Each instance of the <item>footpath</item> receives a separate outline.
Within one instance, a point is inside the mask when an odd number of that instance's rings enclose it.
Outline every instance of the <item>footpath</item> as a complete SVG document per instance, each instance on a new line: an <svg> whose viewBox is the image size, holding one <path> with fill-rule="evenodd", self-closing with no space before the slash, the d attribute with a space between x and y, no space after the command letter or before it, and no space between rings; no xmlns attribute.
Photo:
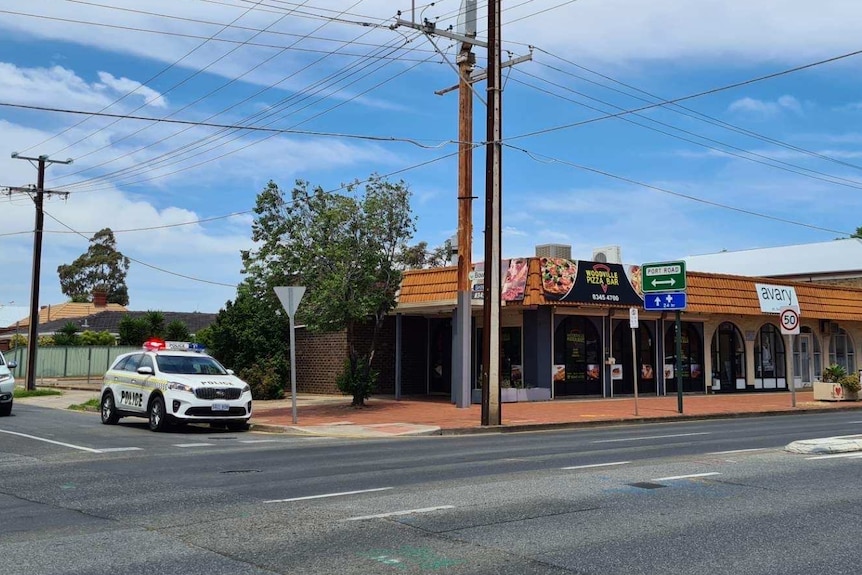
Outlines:
<svg viewBox="0 0 862 575"><path fill-rule="evenodd" d="M364 407L352 407L350 397L340 396L299 394L297 398L297 424L293 423L291 398L270 401L255 400L253 417L250 422L254 431L358 438L520 432L593 426L598 425L672 421L851 410L858 410L862 418L862 402L836 402L814 401L811 390L796 391L796 407L792 406L791 392L747 394L684 395L683 414L678 413L678 396L638 398L636 415L634 398L558 400L541 402L505 403L501 405L502 426L481 426L481 405L458 408L446 398L410 397L397 400L390 396L373 396ZM99 385L95 383L44 381L37 387L61 389L62 395L20 399L15 402L63 409L98 397ZM862 435L812 440L796 447L803 452L820 453L862 450Z"/></svg>

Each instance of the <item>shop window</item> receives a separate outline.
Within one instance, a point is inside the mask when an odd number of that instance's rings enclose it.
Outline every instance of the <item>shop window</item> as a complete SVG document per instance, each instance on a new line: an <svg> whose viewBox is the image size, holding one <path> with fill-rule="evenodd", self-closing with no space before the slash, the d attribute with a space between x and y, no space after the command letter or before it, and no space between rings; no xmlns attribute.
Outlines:
<svg viewBox="0 0 862 575"><path fill-rule="evenodd" d="M829 359L831 364L837 364L843 367L849 373L853 373L856 371L855 356L855 348L852 340L844 329L840 328L838 333L832 335L830 339Z"/></svg>
<svg viewBox="0 0 862 575"><path fill-rule="evenodd" d="M733 323L725 322L720 325L713 338L712 345L713 368L712 379L712 391L725 392L746 389L746 381L745 348L743 336L739 330Z"/></svg>
<svg viewBox="0 0 862 575"><path fill-rule="evenodd" d="M786 388L785 367L785 352L784 343L779 328L771 324L766 324L758 331L755 341L754 351L755 367L755 378L754 385L756 389L767 389Z"/></svg>
<svg viewBox="0 0 862 575"><path fill-rule="evenodd" d="M501 384L504 387L524 387L522 368L522 336L520 327L505 327L501 329L501 359L502 363Z"/></svg>
<svg viewBox="0 0 862 575"><path fill-rule="evenodd" d="M555 332L554 347L554 396L579 395L603 395L603 377L602 346L598 330L588 317L570 316L561 321Z"/></svg>
<svg viewBox="0 0 862 575"><path fill-rule="evenodd" d="M704 387L703 380L703 347L700 332L694 324L687 322L681 322L681 350L683 391L703 391ZM677 393L676 334L675 326L673 322L666 331L665 340L664 374L667 393Z"/></svg>

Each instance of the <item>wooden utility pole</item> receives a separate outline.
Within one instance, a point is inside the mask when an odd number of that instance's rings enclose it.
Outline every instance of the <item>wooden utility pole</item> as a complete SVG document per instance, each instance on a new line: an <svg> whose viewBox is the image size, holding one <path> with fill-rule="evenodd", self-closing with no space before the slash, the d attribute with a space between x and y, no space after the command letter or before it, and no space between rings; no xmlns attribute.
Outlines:
<svg viewBox="0 0 862 575"><path fill-rule="evenodd" d="M487 128L486 145L485 244L483 326L483 353L482 426L501 425L500 395L501 291L501 243L502 125L501 22L500 0L488 0Z"/></svg>
<svg viewBox="0 0 862 575"><path fill-rule="evenodd" d="M38 173L36 189L12 187L8 188L10 192L21 192L31 194L36 208L34 234L33 262L32 267L30 313L28 331L28 351L26 377L26 390L35 390L35 381L38 335L39 313L39 297L41 262L41 256L44 216L43 206L45 193L53 194L55 193L68 195L68 192L60 192L44 189L45 181L45 173L47 165L55 163L64 164L72 163L71 159L63 161L51 160L45 155L34 157L21 156L17 153L13 153L11 158L37 162Z"/></svg>

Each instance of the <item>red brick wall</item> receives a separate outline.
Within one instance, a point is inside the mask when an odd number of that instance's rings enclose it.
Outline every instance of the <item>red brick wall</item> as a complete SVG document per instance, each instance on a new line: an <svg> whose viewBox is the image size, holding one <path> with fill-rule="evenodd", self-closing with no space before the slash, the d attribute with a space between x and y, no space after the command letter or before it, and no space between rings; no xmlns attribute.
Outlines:
<svg viewBox="0 0 862 575"><path fill-rule="evenodd" d="M345 332L319 333L310 333L306 328L296 329L296 367L297 391L304 393L331 394L340 394L335 381L342 370L344 362L347 357L347 344Z"/></svg>

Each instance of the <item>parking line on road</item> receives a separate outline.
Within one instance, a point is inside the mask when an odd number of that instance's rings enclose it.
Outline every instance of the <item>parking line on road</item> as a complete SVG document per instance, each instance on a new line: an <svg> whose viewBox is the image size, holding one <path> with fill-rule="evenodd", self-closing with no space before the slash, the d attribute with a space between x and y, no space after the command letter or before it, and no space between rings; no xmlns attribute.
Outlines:
<svg viewBox="0 0 862 575"><path fill-rule="evenodd" d="M678 480L683 479L705 477L710 476L721 475L717 472L707 472L709 473L690 474L686 475L672 476L654 479L650 481L656 482Z"/></svg>
<svg viewBox="0 0 862 575"><path fill-rule="evenodd" d="M385 487L381 488L377 488L344 492L316 495L284 499L270 500L264 501L264 503L273 503L290 502L315 499L336 497L350 495L384 491L394 489L391 487Z"/></svg>
<svg viewBox="0 0 862 575"><path fill-rule="evenodd" d="M768 448L751 448L749 449L742 449L713 452L708 453L708 455L718 455L733 454L751 452L762 451Z"/></svg>
<svg viewBox="0 0 862 575"><path fill-rule="evenodd" d="M186 444L174 444L175 447L184 448L201 447L205 447L212 446L215 444L209 443L188 443Z"/></svg>
<svg viewBox="0 0 862 575"><path fill-rule="evenodd" d="M342 521L357 521L391 517L416 514L433 512L439 510L452 509L455 507L451 505L439 506L426 508L407 510L397 511L385 513L348 518Z"/></svg>
<svg viewBox="0 0 862 575"><path fill-rule="evenodd" d="M118 448L105 448L100 450L101 453L118 452L134 451L143 449L139 447L120 447Z"/></svg>
<svg viewBox="0 0 862 575"><path fill-rule="evenodd" d="M563 470L572 470L593 468L597 468L609 466L615 466L622 465L630 463L630 461L622 461L618 462L612 462L608 463L592 464L576 466L571 466L560 468Z"/></svg>
<svg viewBox="0 0 862 575"><path fill-rule="evenodd" d="M31 435L11 431L5 430L0 430L0 433L4 433L53 444L92 453L103 453L102 450L95 449L76 445L52 440Z"/></svg>
<svg viewBox="0 0 862 575"><path fill-rule="evenodd" d="M639 441L655 439L659 439L683 437L703 435L711 434L711 432L694 432L690 433L674 434L654 436L633 437L592 441L593 444L610 443L633 441Z"/></svg>

